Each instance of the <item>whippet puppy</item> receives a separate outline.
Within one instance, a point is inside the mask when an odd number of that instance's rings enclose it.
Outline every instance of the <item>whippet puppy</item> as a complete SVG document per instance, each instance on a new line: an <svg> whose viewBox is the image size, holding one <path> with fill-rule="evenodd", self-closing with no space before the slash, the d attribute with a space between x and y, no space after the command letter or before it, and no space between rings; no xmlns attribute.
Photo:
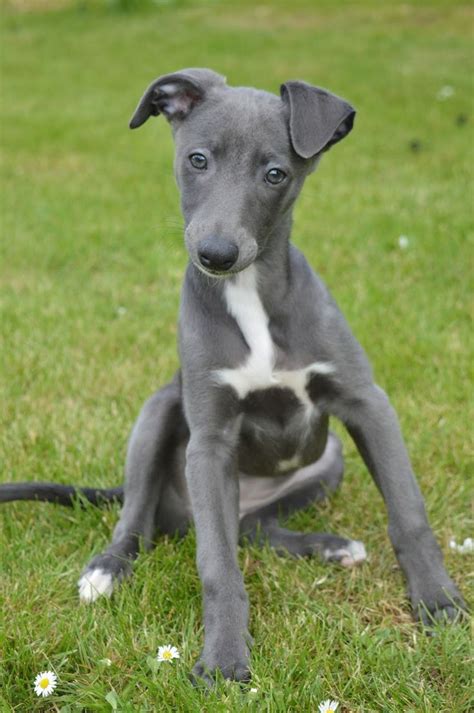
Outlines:
<svg viewBox="0 0 474 713"><path fill-rule="evenodd" d="M194 521L197 537L197 565L203 589L205 643L193 673L210 683L218 670L228 679L249 679L248 600L237 558L239 535L254 541L261 538L281 552L299 556L315 555L348 567L364 561L366 554L363 543L333 534L296 532L283 528L277 519L324 497L338 486L344 474L341 441L329 429L330 415L344 422L384 499L388 513L390 539L406 579L414 613L424 621L455 618L464 602L444 567L442 555L428 523L423 502L400 431L397 417L385 393L374 382L370 364L325 285L290 241L293 206L307 176L313 172L325 152L351 132L356 111L349 103L325 90L297 80L283 83L280 96L251 88L229 87L223 77L208 69L188 69L157 78L146 90L130 122L131 129L139 127L151 116L163 115L171 125L176 146L175 175L180 191L189 261L184 280L179 321L179 348L181 367L172 381L147 400L132 431L128 449L123 508L109 548L90 562L79 580L80 598L89 603L111 591L129 573L141 541L150 546L158 533L185 533ZM4 485L0 499L47 499L69 504L77 489L49 484ZM91 500L120 497L122 490L81 490Z"/></svg>

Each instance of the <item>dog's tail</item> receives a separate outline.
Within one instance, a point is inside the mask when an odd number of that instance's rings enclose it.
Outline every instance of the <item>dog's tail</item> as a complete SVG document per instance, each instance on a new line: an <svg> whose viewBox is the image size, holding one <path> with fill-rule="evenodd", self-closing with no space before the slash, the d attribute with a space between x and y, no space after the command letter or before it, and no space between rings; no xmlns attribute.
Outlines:
<svg viewBox="0 0 474 713"><path fill-rule="evenodd" d="M79 503L83 499L94 505L99 506L112 501L123 503L123 488L119 487L106 489L79 487L43 482L25 482L21 483L14 483L0 484L0 503L13 501L26 500L49 502L71 507L77 498Z"/></svg>

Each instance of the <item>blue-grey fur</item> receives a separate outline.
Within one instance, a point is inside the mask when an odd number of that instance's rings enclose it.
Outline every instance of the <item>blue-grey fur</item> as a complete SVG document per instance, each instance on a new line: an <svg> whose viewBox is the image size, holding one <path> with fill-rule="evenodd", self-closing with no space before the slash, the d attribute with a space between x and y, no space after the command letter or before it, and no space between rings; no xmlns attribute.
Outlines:
<svg viewBox="0 0 474 713"><path fill-rule="evenodd" d="M348 541L335 535L294 533L279 526L277 518L321 498L338 486L344 469L339 440L327 428L330 414L344 422L383 496L388 511L390 539L407 581L413 610L425 623L431 618L455 618L464 601L444 568L441 552L432 534L394 411L385 393L375 384L367 358L328 291L299 250L289 243L293 205L305 181L324 153L351 130L355 112L348 103L330 93L301 82L286 82L279 96L249 88L230 88L222 77L209 70L191 69L158 78L146 91L132 119L132 129L161 113L170 121L176 146L175 173L180 192L189 260L183 287L179 323L180 372L145 404L132 433L128 449L123 509L109 549L90 563L84 573L99 569L118 580L129 573L141 539L150 546L158 532L184 533L193 520L197 531L197 563L203 591L205 643L193 673L210 684L216 671L231 679L249 679L248 601L237 559L239 534L254 540L262 537L280 551L302 556L317 553L334 560ZM258 269L258 294L268 318L278 369L299 369L314 362L332 364L333 372L309 377L306 389L316 408L307 428L303 428L301 405L291 389L275 386L239 397L233 387L216 381L215 370L238 368L248 358L249 348L225 301L225 284L252 264ZM306 475L299 488L239 515L239 486L250 491L259 476L267 476L275 487L293 473L276 476L278 465L297 453ZM219 253L214 259L224 259L227 246L233 245L232 268L203 272L203 248ZM286 172L286 179L279 185L269 184L265 176L273 165ZM195 170L188 157L196 152L207 160L207 170Z"/></svg>

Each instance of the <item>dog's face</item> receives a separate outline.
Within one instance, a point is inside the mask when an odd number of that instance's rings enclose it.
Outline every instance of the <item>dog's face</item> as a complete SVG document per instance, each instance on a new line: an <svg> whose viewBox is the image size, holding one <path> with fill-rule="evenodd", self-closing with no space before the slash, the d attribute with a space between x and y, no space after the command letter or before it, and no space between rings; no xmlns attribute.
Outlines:
<svg viewBox="0 0 474 713"><path fill-rule="evenodd" d="M229 89L224 90L195 109L187 120L181 123L175 133L176 150L175 171L181 194L182 211L186 222L185 238L188 251L192 261L205 272L222 275L240 271L249 265L265 247L275 228L296 199L308 170L308 163L292 151L283 104L277 97L248 89Z"/></svg>
<svg viewBox="0 0 474 713"><path fill-rule="evenodd" d="M346 135L351 129L355 112L346 102L325 91L300 82L289 82L282 86L281 98L269 93L248 88L229 88L222 77L209 70L185 70L157 79L146 91L131 121L131 128L139 127L150 115L165 114L172 127L176 145L175 174L181 193L181 204L186 227L185 234L186 245L192 262L206 274L218 277L228 276L244 269L266 250L279 227L291 219L291 208L302 187L305 178L314 168L323 152Z"/></svg>

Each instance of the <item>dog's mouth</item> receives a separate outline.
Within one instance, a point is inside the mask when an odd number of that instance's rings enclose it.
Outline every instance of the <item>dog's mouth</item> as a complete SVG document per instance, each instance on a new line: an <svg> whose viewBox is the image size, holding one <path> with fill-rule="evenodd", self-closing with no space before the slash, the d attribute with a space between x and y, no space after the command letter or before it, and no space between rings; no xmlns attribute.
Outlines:
<svg viewBox="0 0 474 713"><path fill-rule="evenodd" d="M220 280L224 280L237 274L241 272L248 267L251 263L245 264L237 269L232 269L225 271L217 271L208 269L204 267L196 261L193 260L192 262L195 267L203 274L211 278Z"/></svg>

